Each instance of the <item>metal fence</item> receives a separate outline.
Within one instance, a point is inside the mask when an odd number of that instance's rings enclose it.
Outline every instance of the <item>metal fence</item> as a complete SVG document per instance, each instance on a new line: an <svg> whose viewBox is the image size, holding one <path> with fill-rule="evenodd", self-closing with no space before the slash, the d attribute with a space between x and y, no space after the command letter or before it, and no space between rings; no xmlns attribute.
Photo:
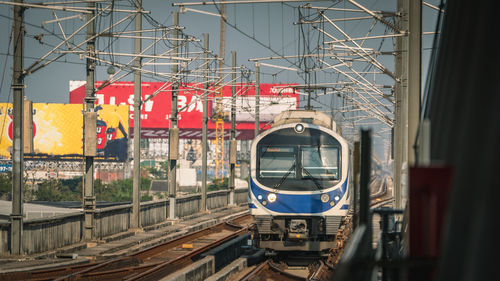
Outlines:
<svg viewBox="0 0 500 281"><path fill-rule="evenodd" d="M29 219L24 221L23 226L23 246L25 254L35 254L55 250L62 247L83 242L83 231L84 217L83 212L79 211L71 214L59 215L48 218ZM132 217L132 204L96 209L94 216L95 225L94 236L97 240L101 240L112 235L124 232L130 229ZM169 203L169 198L161 200L145 202L141 202L140 213L141 225L144 227L154 225L166 221L168 217ZM180 196L176 198L176 217L181 218L200 212L201 208L201 194L191 194L193 195ZM229 199L229 190L220 190L207 193L207 209L217 209L228 205ZM0 256L8 256L10 253L10 223L0 223ZM247 200L247 189L237 189L235 192L235 204L246 204Z"/></svg>

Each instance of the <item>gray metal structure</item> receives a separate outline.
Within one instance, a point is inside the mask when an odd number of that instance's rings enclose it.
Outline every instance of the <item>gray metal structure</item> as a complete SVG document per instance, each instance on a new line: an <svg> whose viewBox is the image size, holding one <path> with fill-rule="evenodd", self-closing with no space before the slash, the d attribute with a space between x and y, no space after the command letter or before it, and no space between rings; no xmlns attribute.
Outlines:
<svg viewBox="0 0 500 281"><path fill-rule="evenodd" d="M230 172L229 177L230 201L230 205L234 205L235 173L236 173L235 169L236 165L236 80L236 52L232 50L232 81L231 94L232 92L231 99L231 120L230 141L229 164L230 167L229 172Z"/></svg>
<svg viewBox="0 0 500 281"><path fill-rule="evenodd" d="M13 10L14 14L13 34L14 40L13 49L14 47L14 61L12 85L14 98L13 106L14 110L13 125L13 143L12 166L13 171L12 176L12 212L10 216L11 220L11 253L15 255L20 255L24 252L22 243L23 231L23 182L24 170L23 147L23 127L24 83L23 62L24 40L24 8L16 5ZM23 3L23 0L16 0L16 2Z"/></svg>
<svg viewBox="0 0 500 281"><path fill-rule="evenodd" d="M178 129L177 125L178 119L178 107L179 71L178 65L176 64L174 59L174 63L172 66L173 79L172 84L172 98L170 122L169 137L169 174L168 172L170 205L169 219L176 219L175 209L176 187L177 189L176 177L178 153L179 141ZM174 39L179 39L179 32L177 29L179 26L179 16L178 12L173 12L173 25L175 29L174 32ZM177 57L179 54L179 45L177 40L173 40L173 49Z"/></svg>
<svg viewBox="0 0 500 281"><path fill-rule="evenodd" d="M260 122L259 118L260 110L260 63L256 61L255 66L255 75L256 79L255 88L255 122L254 137L255 137L259 134L260 128L259 129Z"/></svg>
<svg viewBox="0 0 500 281"><path fill-rule="evenodd" d="M85 135L86 143L84 144L85 164L84 187L83 204L85 215L84 236L87 241L93 240L95 227L94 220L94 213L96 206L96 199L94 193L94 159L96 147L95 148L96 143L87 142L91 137L95 138L95 131L92 133L90 128L95 127L96 120L85 118L84 124L86 136ZM88 6L92 12L87 15L87 21L89 22L87 26L87 42L86 46L89 56L86 61L86 85L85 108L85 114L94 113L95 95L95 72L96 62L91 58L95 53L95 12L96 2L88 2Z"/></svg>
<svg viewBox="0 0 500 281"><path fill-rule="evenodd" d="M140 162L141 158L140 153L141 131L141 107L142 103L141 96L141 86L142 82L140 69L142 65L142 58L138 55L134 60L134 65L136 69L134 71L134 135L133 144L134 150L133 187L133 215L132 226L135 228L140 228L141 224L139 215L141 182L140 175ZM135 54L140 54L142 49L142 44L141 33L137 32L136 36L138 36L134 41ZM135 20L135 29L138 31L142 30L142 13L137 13ZM142 10L142 0L136 0L137 9Z"/></svg>
<svg viewBox="0 0 500 281"><path fill-rule="evenodd" d="M443 24L440 32L437 52L432 65L430 77L427 84L426 99L423 110L422 119L429 119L431 123L431 160L433 164L449 165L453 167L453 178L440 255L436 279L440 281L461 280L481 281L494 279L498 274L498 255L500 248L499 240L500 232L498 215L500 211L498 200L500 194L498 172L500 149L498 142L500 136L498 107L500 100L498 78L500 74L498 67L500 60L498 49L498 19L497 12L488 2L446 1Z"/></svg>
<svg viewBox="0 0 500 281"><path fill-rule="evenodd" d="M361 59L365 59L379 70L395 80L394 111L389 110L383 114L376 112L377 108L391 108L392 105L378 104L377 97L363 105L356 101L348 94L369 95L347 84L360 86L369 83L356 76L356 69L339 69L349 65L348 60L342 61L343 66L339 66L327 61L322 65L353 79L346 83L345 100L357 105L360 110L373 113L389 125L394 121L394 137L395 159L394 171L396 207L404 207L404 178L400 177L404 167L415 163L415 144L421 99L420 79L421 73L421 21L422 5L420 1L399 0L397 13L380 13L380 11L370 11L355 1L346 1L346 4L351 4L357 7L359 12L363 12L372 20L374 25L378 22L388 27L393 34L379 35L396 39L396 61L394 74L378 63L375 52L367 51L359 41L369 40L377 36L366 36L362 38L353 38L347 34L342 34L343 37L333 38L332 42L322 42L325 52L331 55L339 53L332 46L342 47ZM173 64L170 73L165 72L156 74L162 79L173 81L171 128L169 141L174 151L178 153L176 88L179 76L184 67L179 68L180 61L188 65L200 58L196 58L187 53L185 58L181 58L178 48L182 41L180 37L181 29L174 13L174 39L171 43L175 47L162 54L147 55L142 53L141 36L146 36L140 24L142 14L148 14L140 8L126 11L127 13L136 13L136 30L119 33L115 27L124 21L119 21L107 28L96 32L95 18L111 11L125 11L111 5L107 6L92 1L78 5L65 4L55 5L44 4L46 9L74 11L86 15L86 22L74 33L68 36L61 30L64 40L48 53L23 72L22 67L22 57L16 53L23 49L15 47L14 72L20 71L22 77L34 72L69 53L78 54L86 59L87 68L86 73L87 86L85 104L85 110L89 113L94 112L95 94L94 84L96 62L120 67L120 71L127 69L134 72L136 88L134 95L135 116L134 121L140 122L140 86L140 73L149 73L147 68L141 66L155 63L157 59L167 59ZM125 64L106 60L104 55L112 55L95 49L96 39L102 35L109 36L112 32L114 37L132 38L136 41L135 54L112 54L118 56L131 56L133 64ZM93 183L95 166L93 153L85 153L85 168L84 195L86 239L91 240L93 236L92 232L95 227L94 219L95 199ZM19 161L14 157L14 167L13 187L15 204L12 213L13 232L19 234L12 237L20 237L22 233L22 177L23 161L21 155ZM138 214L140 185L140 156L139 152L140 124L136 122L134 144L134 187L133 191L134 211L133 225L141 227ZM256 60L255 64L256 74L255 135L259 135L259 102L261 75L266 73L260 69L267 65ZM169 156L170 165L169 176L170 195L173 200L176 196L176 169L178 156L173 153ZM336 23L342 19L329 19L326 12L331 8L309 6L310 9L322 10L321 20L333 30L338 29L340 33L345 33ZM262 1L236 1L187 3L183 5L241 4L248 3L296 2L300 1ZM24 81L13 83L15 108L22 108L22 92ZM27 6L15 5L14 19L22 17L22 11L27 7L40 8L44 5L25 4ZM161 30L166 32L160 37L154 37L155 43L145 49L146 50L161 40L168 40L169 27L155 27L155 31ZM205 63L203 82L207 84L215 80L208 75L208 65ZM87 29L85 40L75 44L76 34ZM204 113L209 110L205 107L208 101L208 88L203 92L204 104ZM14 131L14 153L17 148L16 141L17 133L21 132L21 145L22 143L22 128ZM369 94L378 93L377 85L368 85ZM334 37L335 33L328 34L327 30L316 29L321 34ZM14 120L22 120L22 110L16 110L21 116L15 115ZM230 187L234 187L234 174L231 170ZM22 45L22 38L16 38L13 43ZM386 19L392 17L396 22L396 26ZM49 59L48 54L56 54L56 59ZM59 23L62 19L57 18L54 13L55 20L50 21ZM382 96L381 100L390 100L391 96ZM142 58L151 58L149 60L142 64ZM432 122L431 133L436 133ZM209 59L208 53L205 53L205 62ZM24 4L22 0L18 0L14 3ZM63 50L64 45L68 45L68 51ZM314 54L298 54L302 56L311 56ZM175 211L175 206L171 203L170 207ZM209 117L204 117L204 125ZM299 24L313 23L304 21ZM121 78L113 78L112 82ZM353 43L347 47L346 43ZM142 1L137 0L140 6ZM206 49L208 50L208 37ZM207 140L203 143L206 147ZM176 212L171 212L173 217ZM16 245L17 249L23 248ZM14 21L15 25L20 21ZM193 71L193 77L197 74ZM207 150L205 146L205 158Z"/></svg>
<svg viewBox="0 0 500 281"><path fill-rule="evenodd" d="M208 123L208 92L203 94L203 106L202 129L202 187L201 196L202 194L201 203L201 210L206 212L207 208L206 204L207 194L207 167L208 139L207 135L208 129L207 127ZM209 87L208 80L208 63L209 41L209 34L205 33L204 36L204 57L207 61L204 66L203 72L204 84L203 88L207 91Z"/></svg>

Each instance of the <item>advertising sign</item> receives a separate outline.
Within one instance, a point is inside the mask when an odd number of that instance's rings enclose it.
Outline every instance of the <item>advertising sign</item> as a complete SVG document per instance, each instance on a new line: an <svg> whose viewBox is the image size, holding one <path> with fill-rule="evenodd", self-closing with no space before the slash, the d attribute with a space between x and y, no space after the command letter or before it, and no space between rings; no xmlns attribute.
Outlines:
<svg viewBox="0 0 500 281"><path fill-rule="evenodd" d="M38 157L52 157L56 156L77 157L82 155L83 151L83 124L82 105L74 104L59 104L33 103L33 134L34 154ZM99 105L94 109L98 112L97 129L97 144L98 156L102 157L108 160L125 161L127 157L128 127L128 106ZM12 151L12 104L8 103L0 103L0 157L6 159L10 159Z"/></svg>
<svg viewBox="0 0 500 281"><path fill-rule="evenodd" d="M170 124L172 88L170 84L161 82L143 82L141 90L142 100L148 100L142 104L141 113L141 138L168 138L168 129ZM203 108L202 97L202 83L189 83L180 85L178 93L178 119L179 137L184 138L201 138ZM263 131L268 128L275 115L284 110L298 108L298 95L290 84L260 84L260 127ZM251 84L236 85L236 135L237 139L252 139L254 134L255 106L255 86ZM107 104L112 105L119 104L130 105L129 122L133 135L133 122L134 116L133 111L134 87L132 82L116 82L96 92L96 104L101 105ZM70 104L81 104L85 95L85 81L70 81ZM222 88L223 96L222 103L225 116L230 116L232 90L230 85ZM209 102L209 118L213 113L216 106L214 88L209 88L211 92L208 96ZM211 118L208 123L208 138L215 138L215 122ZM228 120L225 125L225 133L229 135L230 123ZM96 82L96 88L101 86L103 82ZM149 98L153 93L155 97Z"/></svg>

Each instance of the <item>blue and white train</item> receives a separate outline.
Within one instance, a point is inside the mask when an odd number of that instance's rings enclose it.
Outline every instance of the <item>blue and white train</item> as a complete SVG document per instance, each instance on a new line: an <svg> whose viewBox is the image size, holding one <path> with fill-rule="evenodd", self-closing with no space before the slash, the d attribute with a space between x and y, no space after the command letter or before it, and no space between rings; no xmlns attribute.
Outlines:
<svg viewBox="0 0 500 281"><path fill-rule="evenodd" d="M347 143L337 130L335 122L327 115L321 112L312 110L289 110L275 117L273 127L254 138L251 149L251 168L249 198L250 212L256 221L257 232L255 236L258 246L274 252L293 251L302 251L324 253L333 247L335 236L348 211L350 198L349 173L349 148Z"/></svg>

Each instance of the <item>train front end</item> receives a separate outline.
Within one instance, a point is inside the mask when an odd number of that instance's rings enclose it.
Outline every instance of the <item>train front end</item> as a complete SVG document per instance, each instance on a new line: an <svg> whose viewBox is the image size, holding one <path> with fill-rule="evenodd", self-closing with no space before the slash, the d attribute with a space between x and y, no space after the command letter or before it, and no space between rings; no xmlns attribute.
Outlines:
<svg viewBox="0 0 500 281"><path fill-rule="evenodd" d="M289 251L325 252L332 248L337 231L347 213L349 205L348 165L349 161L349 149L344 139L336 132L334 122L323 122L317 120L324 116L318 112L307 114L300 111L286 113L275 121L275 125L255 138L251 150L251 174L249 196L250 211L256 221L259 247L278 252ZM292 118L295 112L299 112L299 118Z"/></svg>

